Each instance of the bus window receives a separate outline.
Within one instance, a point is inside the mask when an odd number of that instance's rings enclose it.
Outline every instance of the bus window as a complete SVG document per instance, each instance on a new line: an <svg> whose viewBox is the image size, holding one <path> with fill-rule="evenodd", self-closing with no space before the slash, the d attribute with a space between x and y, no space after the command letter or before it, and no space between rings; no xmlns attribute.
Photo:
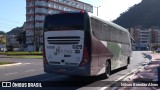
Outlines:
<svg viewBox="0 0 160 90"><path fill-rule="evenodd" d="M78 13L71 14L67 14L63 13L65 14L60 14L54 15L54 17L51 15L47 17L46 16L46 20L44 20L48 22L45 22L44 28L46 29L47 27L47 31L52 31L67 30L84 30L84 14L76 14Z"/></svg>
<svg viewBox="0 0 160 90"><path fill-rule="evenodd" d="M103 39L102 35L103 37L102 32L102 22L100 22L100 21L93 18L91 18L91 24L94 36L99 39L102 40Z"/></svg>

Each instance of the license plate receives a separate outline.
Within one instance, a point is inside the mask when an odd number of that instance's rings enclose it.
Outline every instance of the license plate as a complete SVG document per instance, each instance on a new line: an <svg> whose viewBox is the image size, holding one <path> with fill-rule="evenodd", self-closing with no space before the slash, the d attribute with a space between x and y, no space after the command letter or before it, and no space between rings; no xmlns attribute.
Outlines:
<svg viewBox="0 0 160 90"><path fill-rule="evenodd" d="M62 72L68 71L65 69L60 69L57 71Z"/></svg>

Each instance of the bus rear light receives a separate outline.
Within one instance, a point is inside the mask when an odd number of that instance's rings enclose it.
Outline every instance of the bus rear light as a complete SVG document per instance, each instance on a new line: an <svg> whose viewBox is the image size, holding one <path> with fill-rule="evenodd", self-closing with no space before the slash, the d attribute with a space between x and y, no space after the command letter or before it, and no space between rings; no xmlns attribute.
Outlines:
<svg viewBox="0 0 160 90"><path fill-rule="evenodd" d="M80 11L80 13L84 14L84 11Z"/></svg>
<svg viewBox="0 0 160 90"><path fill-rule="evenodd" d="M89 62L89 58L88 51L86 47L84 47L83 57L81 62L80 65L81 66L87 64Z"/></svg>
<svg viewBox="0 0 160 90"><path fill-rule="evenodd" d="M43 58L43 62L44 64L48 64L48 60L47 62L46 58Z"/></svg>
<svg viewBox="0 0 160 90"><path fill-rule="evenodd" d="M45 48L44 50L43 48L43 62L44 64L48 64L48 62L46 58Z"/></svg>

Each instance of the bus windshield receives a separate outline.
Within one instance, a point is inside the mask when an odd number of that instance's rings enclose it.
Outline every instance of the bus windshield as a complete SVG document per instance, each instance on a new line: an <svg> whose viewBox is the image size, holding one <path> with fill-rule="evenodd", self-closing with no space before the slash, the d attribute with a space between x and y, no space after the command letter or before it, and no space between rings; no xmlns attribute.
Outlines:
<svg viewBox="0 0 160 90"><path fill-rule="evenodd" d="M74 13L75 14L71 13L62 13L64 14L60 14L50 15L45 18L45 23L44 28L48 30L46 31L52 31L67 30L84 30L84 14Z"/></svg>

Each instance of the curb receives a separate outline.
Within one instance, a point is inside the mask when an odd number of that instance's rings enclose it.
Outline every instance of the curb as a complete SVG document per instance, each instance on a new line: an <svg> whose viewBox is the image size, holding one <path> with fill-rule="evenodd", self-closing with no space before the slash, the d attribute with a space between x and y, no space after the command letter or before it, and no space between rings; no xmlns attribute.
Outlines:
<svg viewBox="0 0 160 90"><path fill-rule="evenodd" d="M117 81L123 80L124 81L130 81L132 78L133 77L136 75L138 74L136 73L138 73L150 64L146 62L147 63L143 63L143 65L138 67L138 68L134 70L125 76L125 77L118 80ZM115 88L111 90L118 90L116 89L120 87L118 87L113 87ZM114 83L108 86L115 86L113 85L117 83L116 82Z"/></svg>
<svg viewBox="0 0 160 90"><path fill-rule="evenodd" d="M132 77L136 76L139 72L149 65L149 63L148 63L143 66L138 67L136 71L129 75L125 78L123 80L127 81L132 79Z"/></svg>
<svg viewBox="0 0 160 90"><path fill-rule="evenodd" d="M3 67L14 66L22 64L23 63L16 63L12 64L0 65L0 67Z"/></svg>
<svg viewBox="0 0 160 90"><path fill-rule="evenodd" d="M114 82L109 85L105 87L103 87L100 89L98 90L106 90L110 87L112 87L118 82L116 81L124 80L128 77L133 75L133 73L134 75L136 71L136 73L140 71L138 70L143 67L141 66L140 66L136 69L135 69L129 73L116 80L114 81L116 82ZM114 90L119 87L115 87L115 88L111 90Z"/></svg>
<svg viewBox="0 0 160 90"><path fill-rule="evenodd" d="M125 78L124 78L121 80L128 81L132 81L132 78L138 74L140 72L150 65L151 62L155 60L153 59L147 62L144 62L141 67L140 65L137 70L130 75L129 75ZM119 87L114 87L116 88L112 89L113 90L118 90ZM124 90L126 89L121 89ZM129 90L128 88L127 90Z"/></svg>

